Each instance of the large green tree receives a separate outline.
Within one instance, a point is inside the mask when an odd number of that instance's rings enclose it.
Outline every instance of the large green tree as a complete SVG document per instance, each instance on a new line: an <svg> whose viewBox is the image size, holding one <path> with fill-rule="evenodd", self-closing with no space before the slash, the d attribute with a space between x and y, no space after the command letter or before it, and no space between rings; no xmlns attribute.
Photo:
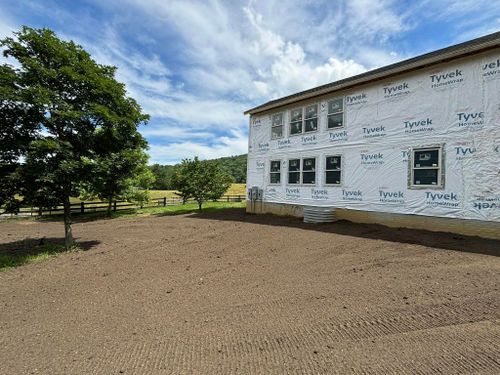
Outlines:
<svg viewBox="0 0 500 375"><path fill-rule="evenodd" d="M2 148L0 163L2 176L12 181L11 189L2 189L0 204L15 201L14 193L19 194L22 203L42 207L51 207L64 203L65 243L68 248L73 245L70 198L79 195L83 186L87 186L106 169L97 167L112 159L112 155L128 150L132 153L136 150L143 150L147 144L137 131L138 126L148 120L148 116L142 113L140 106L126 94L125 86L115 80L116 67L97 64L82 47L71 41L60 40L51 30L24 27L13 36L0 41L4 56L18 61L16 67L4 64L0 69L2 95L0 99L1 136L0 145L7 139L10 146ZM129 171L135 168L123 169Z"/></svg>
<svg viewBox="0 0 500 375"><path fill-rule="evenodd" d="M191 198L195 199L198 204L199 210L201 211L203 203L208 200L212 200L220 198L227 190L233 181L232 176L227 173L217 162L211 161L201 161L196 157L193 159L184 159L175 169L172 180L174 187L180 194L185 199Z"/></svg>

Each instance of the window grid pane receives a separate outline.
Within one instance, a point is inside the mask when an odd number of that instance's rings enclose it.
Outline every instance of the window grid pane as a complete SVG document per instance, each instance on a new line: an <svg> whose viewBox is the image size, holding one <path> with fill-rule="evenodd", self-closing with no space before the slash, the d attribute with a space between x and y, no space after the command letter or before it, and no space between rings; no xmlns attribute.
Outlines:
<svg viewBox="0 0 500 375"><path fill-rule="evenodd" d="M298 134L302 133L302 122L295 122L290 124L290 134Z"/></svg>
<svg viewBox="0 0 500 375"><path fill-rule="evenodd" d="M281 175L279 172L277 173L272 172L270 175L270 183L273 184L278 184L280 183L280 179Z"/></svg>
<svg viewBox="0 0 500 375"><path fill-rule="evenodd" d="M315 172L303 172L302 180L303 184L315 184Z"/></svg>
<svg viewBox="0 0 500 375"><path fill-rule="evenodd" d="M273 126L272 129L272 139L281 138L282 138L283 134L283 126L281 125L277 126Z"/></svg>
<svg viewBox="0 0 500 375"><path fill-rule="evenodd" d="M328 156L330 157L326 157L326 170L340 170L341 168L341 156Z"/></svg>
<svg viewBox="0 0 500 375"><path fill-rule="evenodd" d="M439 168L439 149L432 149L430 150L414 150L414 168L425 168L434 167Z"/></svg>
<svg viewBox="0 0 500 375"><path fill-rule="evenodd" d="M315 171L315 158L306 158L304 159L303 160L303 171Z"/></svg>
<svg viewBox="0 0 500 375"><path fill-rule="evenodd" d="M291 184L299 184L300 182L300 172L289 172L288 175L288 183Z"/></svg>
<svg viewBox="0 0 500 375"><path fill-rule="evenodd" d="M343 113L336 113L338 114L334 114L328 115L328 127L329 129L342 127L343 125Z"/></svg>
<svg viewBox="0 0 500 375"><path fill-rule="evenodd" d="M305 119L317 118L318 112L318 107L317 105L314 105L306 107L305 112L306 112L305 117Z"/></svg>
<svg viewBox="0 0 500 375"><path fill-rule="evenodd" d="M272 126L281 126L283 123L283 113L281 113L273 115L272 120Z"/></svg>
<svg viewBox="0 0 500 375"><path fill-rule="evenodd" d="M303 121L302 120L302 109L296 109L291 111L291 122Z"/></svg>
<svg viewBox="0 0 500 375"><path fill-rule="evenodd" d="M300 171L300 159L293 159L289 160L289 171L291 172L298 171L296 172Z"/></svg>
<svg viewBox="0 0 500 375"><path fill-rule="evenodd" d="M337 185L341 184L341 171L339 170L337 171L326 171L326 184L333 184Z"/></svg>
<svg viewBox="0 0 500 375"><path fill-rule="evenodd" d="M329 101L328 104L328 114L343 112L343 98L337 98L339 99L334 99Z"/></svg>
<svg viewBox="0 0 500 375"><path fill-rule="evenodd" d="M307 119L305 122L305 132L309 132L316 131L317 129L317 118L313 118L315 119Z"/></svg>
<svg viewBox="0 0 500 375"><path fill-rule="evenodd" d="M414 172L413 184L416 185L438 185L438 176L439 170L437 169L415 169Z"/></svg>

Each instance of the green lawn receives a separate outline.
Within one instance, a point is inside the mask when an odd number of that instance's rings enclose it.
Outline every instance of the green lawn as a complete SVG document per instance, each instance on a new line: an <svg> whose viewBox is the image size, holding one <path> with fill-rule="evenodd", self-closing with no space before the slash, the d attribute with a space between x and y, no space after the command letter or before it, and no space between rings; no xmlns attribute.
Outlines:
<svg viewBox="0 0 500 375"><path fill-rule="evenodd" d="M175 194L175 190L150 190L150 199L165 198L163 197L172 198L180 198ZM231 185L225 195L237 195L246 196L246 184L235 184L237 183ZM71 203L77 203L82 201L78 198L71 198Z"/></svg>
<svg viewBox="0 0 500 375"><path fill-rule="evenodd" d="M47 244L43 245L31 245L13 249L3 249L0 245L0 271L7 268L19 266L28 263L40 262L51 258L62 252L69 251L75 251L79 249L76 245L69 250L66 250L64 246L59 244Z"/></svg>

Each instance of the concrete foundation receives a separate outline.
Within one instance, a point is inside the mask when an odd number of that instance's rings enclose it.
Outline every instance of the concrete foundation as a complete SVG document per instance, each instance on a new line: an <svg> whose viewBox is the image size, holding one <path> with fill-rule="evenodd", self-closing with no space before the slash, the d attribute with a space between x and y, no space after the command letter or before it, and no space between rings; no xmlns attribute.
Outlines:
<svg viewBox="0 0 500 375"><path fill-rule="evenodd" d="M400 214L344 209L339 209L336 209L336 218L339 220L343 219L358 223L379 224L396 228L403 228L420 229L439 232L449 232L471 236L478 236L486 238L500 239L500 223L495 222L426 216L407 214ZM264 202L253 202L247 201L246 211L249 213L260 214L272 214L284 216L303 217L303 205L288 204Z"/></svg>

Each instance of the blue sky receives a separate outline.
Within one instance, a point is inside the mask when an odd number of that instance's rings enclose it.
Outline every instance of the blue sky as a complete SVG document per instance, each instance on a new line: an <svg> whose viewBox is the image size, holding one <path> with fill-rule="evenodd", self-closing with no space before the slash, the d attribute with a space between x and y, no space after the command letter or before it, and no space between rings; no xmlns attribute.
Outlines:
<svg viewBox="0 0 500 375"><path fill-rule="evenodd" d="M151 163L173 164L186 157L212 158L247 153L247 119L241 112L265 101L312 87L500 30L500 1L484 0L445 1L365 0L336 1L332 0L203 1L149 0L37 0L0 0L0 37L8 35L22 25L52 28L61 38L74 40L88 50L99 63L118 66L118 79L126 84L129 94L137 100L151 117L149 124L140 128L150 145Z"/></svg>

